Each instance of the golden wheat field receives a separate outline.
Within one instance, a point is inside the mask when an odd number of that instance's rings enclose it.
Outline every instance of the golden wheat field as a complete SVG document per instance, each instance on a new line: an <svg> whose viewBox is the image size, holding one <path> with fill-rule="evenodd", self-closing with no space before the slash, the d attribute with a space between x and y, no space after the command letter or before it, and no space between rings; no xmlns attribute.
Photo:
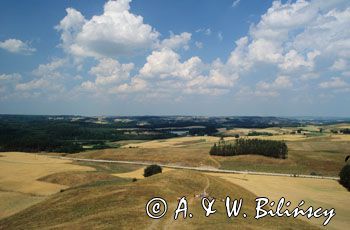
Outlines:
<svg viewBox="0 0 350 230"><path fill-rule="evenodd" d="M207 136L193 136L189 137L180 137L161 140L156 140L139 143L131 144L124 145L123 148L158 148L177 147L184 147L188 145L200 144L207 143L213 143L219 141L219 137ZM234 138L230 138L228 139L232 139Z"/></svg>
<svg viewBox="0 0 350 230"><path fill-rule="evenodd" d="M0 160L1 167L0 168L0 189L10 191L14 191L38 195L49 195L55 193L61 189L65 188L64 186L38 181L37 179L53 173L68 171L89 171L94 170L93 168L70 164L72 161L51 158L41 155L13 152L2 153L3 157Z"/></svg>
<svg viewBox="0 0 350 230"><path fill-rule="evenodd" d="M90 171L95 169L90 167L75 165L71 164L71 161L51 158L43 155L13 152L8 152L6 153L1 153L2 157L0 157L0 218L10 215L43 200L48 196L68 187L68 186L38 181L42 177L55 173L70 171Z"/></svg>
<svg viewBox="0 0 350 230"><path fill-rule="evenodd" d="M329 208L334 208L336 212L336 217L335 215L326 229L347 229L350 210L350 205L349 192L335 180L300 178L272 176L253 175L231 174L207 173L210 175L219 177L248 190L260 197L267 197L276 202L282 197L283 197L292 202L293 205L297 205L303 199L305 202L304 206L307 207L311 205L316 208L321 207L331 209ZM311 219L312 223L318 226L322 226L323 219ZM309 221L305 218L302 219Z"/></svg>

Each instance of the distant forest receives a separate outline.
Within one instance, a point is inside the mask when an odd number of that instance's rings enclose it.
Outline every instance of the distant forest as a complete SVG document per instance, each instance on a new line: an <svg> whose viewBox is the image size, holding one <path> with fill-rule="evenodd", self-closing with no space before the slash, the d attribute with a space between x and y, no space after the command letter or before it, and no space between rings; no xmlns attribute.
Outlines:
<svg viewBox="0 0 350 230"><path fill-rule="evenodd" d="M51 116L41 115L37 116L31 115L0 115L0 151L53 152L58 152L73 153L83 151L87 149L101 149L115 147L119 146L113 142L123 140L148 140L161 139L187 135L194 136L217 135L218 128L223 128L230 129L238 127L245 128L262 128L279 126L282 127L299 127L310 123L314 124L318 122L325 124L334 122L334 120L307 120L292 118L270 117L246 116L211 117L201 116L104 116L94 117L67 115L59 115ZM252 132L250 136L266 135L266 133ZM343 129L342 133L349 133L349 129ZM338 120L336 122L345 122L345 120Z"/></svg>
<svg viewBox="0 0 350 230"><path fill-rule="evenodd" d="M9 121L0 120L0 151L12 151L35 152L39 152L43 151L48 152L59 152L72 153L84 151L83 145L90 145L92 149L97 149L110 148L113 147L107 144L110 142L133 139L144 140L149 140L176 137L177 135L168 132L145 134L136 132L131 134L126 134L122 131L117 130L115 126L110 124L98 124L87 122L83 122L79 121L73 122L65 120L49 120L35 117L32 119L12 119Z"/></svg>

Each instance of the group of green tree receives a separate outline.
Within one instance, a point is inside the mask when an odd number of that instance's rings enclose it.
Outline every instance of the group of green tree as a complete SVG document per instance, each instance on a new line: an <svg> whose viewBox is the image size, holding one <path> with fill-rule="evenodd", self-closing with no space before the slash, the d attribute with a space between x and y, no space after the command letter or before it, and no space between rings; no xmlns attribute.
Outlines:
<svg viewBox="0 0 350 230"><path fill-rule="evenodd" d="M245 155L252 154L284 159L287 158L288 152L287 144L283 141L268 140L252 139L236 139L235 142L227 142L222 140L217 143L213 145L210 151L210 155L226 156Z"/></svg>

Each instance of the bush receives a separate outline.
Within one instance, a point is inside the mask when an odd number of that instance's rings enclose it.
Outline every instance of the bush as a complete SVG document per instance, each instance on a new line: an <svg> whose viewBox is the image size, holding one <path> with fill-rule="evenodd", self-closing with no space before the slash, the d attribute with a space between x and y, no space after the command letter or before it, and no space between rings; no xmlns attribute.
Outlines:
<svg viewBox="0 0 350 230"><path fill-rule="evenodd" d="M348 164L344 166L341 170L339 174L340 180L339 182L346 188L349 190L350 190L350 164Z"/></svg>
<svg viewBox="0 0 350 230"><path fill-rule="evenodd" d="M151 165L147 167L146 167L144 171L144 177L148 177L153 175L155 174L162 173L162 168L158 165Z"/></svg>

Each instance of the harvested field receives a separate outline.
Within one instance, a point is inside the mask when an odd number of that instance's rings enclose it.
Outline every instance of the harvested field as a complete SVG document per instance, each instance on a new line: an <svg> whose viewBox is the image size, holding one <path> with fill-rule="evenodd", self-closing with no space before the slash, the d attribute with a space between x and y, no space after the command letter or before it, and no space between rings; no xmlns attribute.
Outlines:
<svg viewBox="0 0 350 230"><path fill-rule="evenodd" d="M39 181L37 180L40 178L55 173L67 171L93 171L93 168L71 164L71 161L59 159L55 159L42 155L13 152L2 153L3 156L0 160L0 190L13 191L38 195L49 195L57 192L66 187L67 186L60 185Z"/></svg>
<svg viewBox="0 0 350 230"><path fill-rule="evenodd" d="M349 221L350 205L349 192L336 181L332 180L319 179L278 177L279 176L267 176L228 174L222 174L210 173L210 175L222 178L234 184L239 185L260 197L264 196L270 198L276 202L282 197L284 197L288 200L291 201L293 206L297 206L302 199L306 202L303 207L307 207L311 205L315 208L320 207L330 209L335 207L336 214L327 227L327 229L346 229L348 225ZM322 226L323 218L317 219L313 218L312 221L316 226Z"/></svg>
<svg viewBox="0 0 350 230"><path fill-rule="evenodd" d="M141 143L131 144L123 146L125 148L158 148L177 147L183 147L194 144L209 143L213 143L219 141L219 137L207 136L196 136L194 137L182 137L159 140L149 141Z"/></svg>
<svg viewBox="0 0 350 230"><path fill-rule="evenodd" d="M48 195L54 194L62 189L68 188L68 186L39 181L37 180L40 178L55 173L70 171L79 172L95 170L93 168L84 166L74 165L70 161L58 159L53 159L43 155L13 152L2 153L0 161L0 218L8 216L46 199Z"/></svg>

